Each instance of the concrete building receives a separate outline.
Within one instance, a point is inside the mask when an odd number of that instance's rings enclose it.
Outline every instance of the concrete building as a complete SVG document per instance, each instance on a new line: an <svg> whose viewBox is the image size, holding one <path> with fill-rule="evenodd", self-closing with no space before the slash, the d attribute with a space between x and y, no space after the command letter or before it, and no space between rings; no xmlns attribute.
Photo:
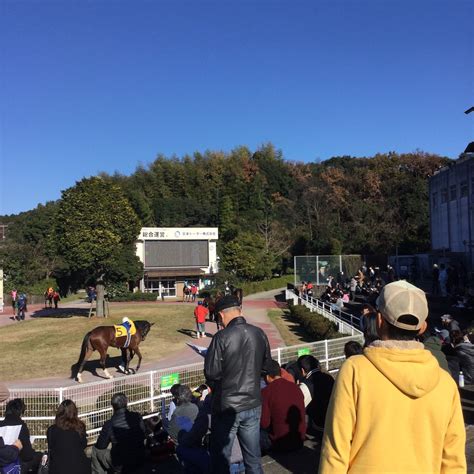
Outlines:
<svg viewBox="0 0 474 474"><path fill-rule="evenodd" d="M460 257L472 268L473 264L474 226L473 206L474 202L474 142L469 144L464 153L454 162L449 166L442 168L431 177L429 181L430 211L431 240L432 250L444 255L449 254L456 254Z"/></svg>
<svg viewBox="0 0 474 474"><path fill-rule="evenodd" d="M182 298L185 281L189 286L193 283L202 288L211 283L218 270L218 259L216 246L218 238L218 228L174 228L149 227L141 229L136 246L136 253L144 266L144 275L138 286L141 291L157 293L157 297L170 298Z"/></svg>

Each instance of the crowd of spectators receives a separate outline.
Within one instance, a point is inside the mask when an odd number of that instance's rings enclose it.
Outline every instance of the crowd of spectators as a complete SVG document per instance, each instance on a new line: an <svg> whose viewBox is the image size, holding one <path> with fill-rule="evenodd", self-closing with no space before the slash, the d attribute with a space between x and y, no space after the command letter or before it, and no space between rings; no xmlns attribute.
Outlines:
<svg viewBox="0 0 474 474"><path fill-rule="evenodd" d="M428 308L425 293L405 281L396 281L384 286L380 291L376 310L368 303L363 305L360 326L365 338L365 346L350 340L344 347L346 359L336 379L324 370L313 355L304 355L282 366L271 358L268 340L262 329L245 322L239 300L229 294L220 300L216 309L222 318L224 329L215 334L206 355L204 370L206 383L193 389L185 384L175 384L170 391L173 398L163 416L144 421L140 414L128 410L126 394L118 393L111 397L112 416L103 426L91 453L86 457L87 435L73 400L65 400L59 405L54 424L47 429L49 473L140 473L147 459L158 453L175 453L185 473L262 473L261 456L266 453L299 452L308 436L317 437L322 444L320 473L359 472L465 472L465 434L458 391L453 379L460 384L461 371L466 384L474 383L473 363L474 347L468 335L462 333L456 321L449 314L442 317L443 328L427 333ZM22 466L22 472L37 472L43 454L35 452L30 443L28 426L21 420L26 408L22 400L14 399L7 403L3 424L20 426L18 440L6 446L0 437L0 466L16 463ZM387 436L398 440L394 446L386 446Z"/></svg>

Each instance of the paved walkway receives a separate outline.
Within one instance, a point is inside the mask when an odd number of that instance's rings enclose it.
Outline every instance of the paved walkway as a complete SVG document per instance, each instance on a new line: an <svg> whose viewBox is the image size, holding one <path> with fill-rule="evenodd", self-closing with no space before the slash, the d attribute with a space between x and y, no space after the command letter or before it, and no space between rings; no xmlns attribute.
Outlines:
<svg viewBox="0 0 474 474"><path fill-rule="evenodd" d="M244 298L243 313L248 322L262 328L267 335L272 349L285 346L285 344L276 328L267 315L268 309L275 309L283 306L274 299L282 290L280 289L248 296ZM216 325L211 322L206 322L206 332L209 337L198 339L190 338L181 351L155 362L144 362L139 372L175 367L202 362L203 356L193 349L193 345L205 348L209 346L212 336L216 331ZM78 385L73 379L61 377L45 378L6 382L10 388L40 388ZM42 305L31 305L25 319L32 319L58 311L53 309L44 309ZM82 310L90 308L90 304L82 301L77 301L61 305L62 312L66 308L72 311L78 308ZM21 324L14 320L11 313L0 315L0 327L11 324ZM102 381L98 377L87 371L82 373L84 382ZM116 378L125 376L119 372L113 373ZM155 304L176 304L176 302L158 302ZM133 304L149 304L150 302L139 302ZM111 306L122 303L111 303ZM194 302L189 304L194 306Z"/></svg>

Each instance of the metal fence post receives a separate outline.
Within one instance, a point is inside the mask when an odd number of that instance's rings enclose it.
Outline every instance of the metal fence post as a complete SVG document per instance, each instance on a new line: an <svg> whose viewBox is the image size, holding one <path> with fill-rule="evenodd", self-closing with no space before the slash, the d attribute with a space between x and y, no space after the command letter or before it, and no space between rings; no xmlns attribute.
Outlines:
<svg viewBox="0 0 474 474"><path fill-rule="evenodd" d="M149 379L150 387L149 393L150 397L150 407L152 414L154 411L154 398L153 400L154 394L154 373L152 370L150 373L150 381Z"/></svg>
<svg viewBox="0 0 474 474"><path fill-rule="evenodd" d="M277 360L280 365L281 365L281 349L279 346L277 349Z"/></svg>
<svg viewBox="0 0 474 474"><path fill-rule="evenodd" d="M60 387L59 390L59 403L60 405L63 401L63 392L64 388L62 387Z"/></svg>
<svg viewBox="0 0 474 474"><path fill-rule="evenodd" d="M326 338L324 342L325 344L325 351L326 367L327 372L329 369L329 356L328 345L328 341Z"/></svg>

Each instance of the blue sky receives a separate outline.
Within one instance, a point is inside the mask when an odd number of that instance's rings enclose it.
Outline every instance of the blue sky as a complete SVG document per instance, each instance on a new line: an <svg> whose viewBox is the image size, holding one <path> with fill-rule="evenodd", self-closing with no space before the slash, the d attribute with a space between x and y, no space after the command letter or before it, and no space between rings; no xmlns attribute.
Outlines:
<svg viewBox="0 0 474 474"><path fill-rule="evenodd" d="M138 164L151 163L158 153L180 155L208 149L229 150L241 144L254 149L264 142L272 141L289 160L310 161L345 154L365 156L388 151L407 152L419 149L455 158L474 137L474 114L467 116L462 112L474 104L474 2L466 0L427 1L409 0L308 0L122 1L18 1L0 1L0 78L1 142L0 215L20 212L60 197L60 192L84 177L103 171L131 174Z"/></svg>

